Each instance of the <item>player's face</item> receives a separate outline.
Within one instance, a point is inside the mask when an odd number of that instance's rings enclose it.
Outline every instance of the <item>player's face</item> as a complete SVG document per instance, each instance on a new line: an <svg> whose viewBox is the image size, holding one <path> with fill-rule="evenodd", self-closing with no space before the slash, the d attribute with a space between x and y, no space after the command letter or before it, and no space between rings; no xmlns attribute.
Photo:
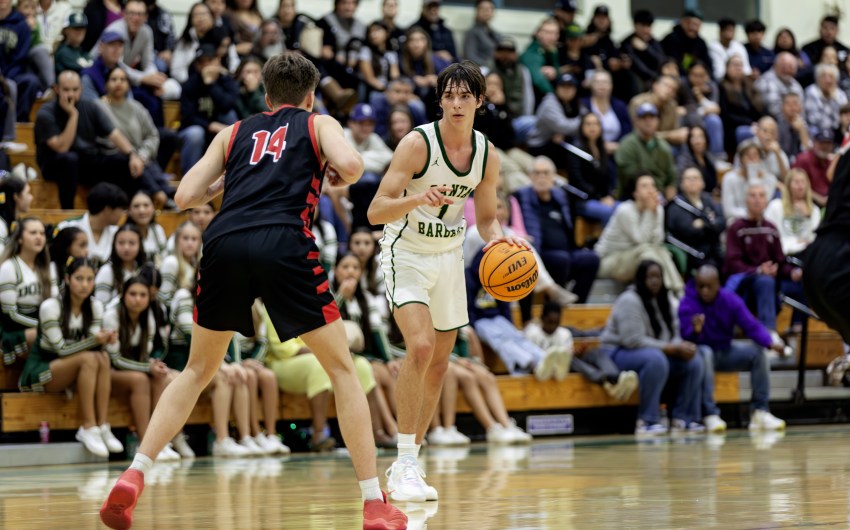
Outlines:
<svg viewBox="0 0 850 530"><path fill-rule="evenodd" d="M362 270L359 259L354 256L350 255L343 258L336 266L334 272L335 277L341 282L351 279L359 281L362 273Z"/></svg>
<svg viewBox="0 0 850 530"><path fill-rule="evenodd" d="M200 249L201 241L201 233L196 227L188 225L183 227L177 243L180 250L185 259L192 260L197 257Z"/></svg>
<svg viewBox="0 0 850 530"><path fill-rule="evenodd" d="M141 283L134 283L128 287L123 296L124 304L128 311L133 314L137 314L148 308L150 301L150 291L148 287Z"/></svg>
<svg viewBox="0 0 850 530"><path fill-rule="evenodd" d="M475 111L481 104L483 100L483 96L477 99L475 97L466 85L459 85L453 84L446 87L441 97L440 105L443 111L443 116L450 122L460 124L466 121L474 120Z"/></svg>
<svg viewBox="0 0 850 530"><path fill-rule="evenodd" d="M370 234L359 232L354 234L350 237L349 246L350 250L354 254L364 263L374 256L375 248L375 243L373 238Z"/></svg>
<svg viewBox="0 0 850 530"><path fill-rule="evenodd" d="M68 249L69 256L76 258L84 258L88 256L88 239L86 233L80 232L75 237Z"/></svg>
<svg viewBox="0 0 850 530"><path fill-rule="evenodd" d="M79 267L70 275L65 277L65 281L71 294L79 299L85 299L91 296L94 287L95 273L92 268L84 265Z"/></svg>
<svg viewBox="0 0 850 530"><path fill-rule="evenodd" d="M39 221L32 220L34 221L29 221L24 225L20 240L21 249L27 251L37 254L41 252L45 248L46 238L44 225Z"/></svg>
<svg viewBox="0 0 850 530"><path fill-rule="evenodd" d="M149 196L142 193L138 193L133 198L131 202L128 214L134 223L140 226L148 226L153 220L155 211L153 202Z"/></svg>
<svg viewBox="0 0 850 530"><path fill-rule="evenodd" d="M116 253L123 263L130 263L135 261L138 255L140 247L139 235L134 232L125 230L117 234L114 242Z"/></svg>

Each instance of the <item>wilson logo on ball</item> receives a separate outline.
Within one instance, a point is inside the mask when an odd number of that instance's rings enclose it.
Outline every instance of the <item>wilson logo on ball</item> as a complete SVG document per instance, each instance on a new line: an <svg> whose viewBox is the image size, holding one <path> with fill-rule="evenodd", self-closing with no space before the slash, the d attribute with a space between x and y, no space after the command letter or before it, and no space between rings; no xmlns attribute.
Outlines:
<svg viewBox="0 0 850 530"><path fill-rule="evenodd" d="M512 301L521 299L533 290L538 278L538 266L534 254L526 248L502 242L495 245L487 251L481 261L479 268L479 275L483 288L497 300L506 301Z"/></svg>

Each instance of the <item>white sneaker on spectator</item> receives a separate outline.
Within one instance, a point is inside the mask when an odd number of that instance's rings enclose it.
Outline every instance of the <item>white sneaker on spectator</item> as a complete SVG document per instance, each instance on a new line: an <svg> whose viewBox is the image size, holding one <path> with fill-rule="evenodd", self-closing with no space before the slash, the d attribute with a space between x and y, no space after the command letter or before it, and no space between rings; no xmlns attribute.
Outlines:
<svg viewBox="0 0 850 530"><path fill-rule="evenodd" d="M156 460L161 462L170 461L180 461L180 456L172 447L170 443L163 448L157 456Z"/></svg>
<svg viewBox="0 0 850 530"><path fill-rule="evenodd" d="M410 455L406 455L401 457L392 464L386 473L387 479L387 488L392 499L396 501L419 502L425 502L427 499L426 484L424 480L424 474L418 464L415 457Z"/></svg>
<svg viewBox="0 0 850 530"><path fill-rule="evenodd" d="M639 419L636 424L635 435L641 437L665 436L667 433L667 427L660 423L655 423L649 424Z"/></svg>
<svg viewBox="0 0 850 530"><path fill-rule="evenodd" d="M681 419L673 419L670 430L672 434L700 434L705 432L706 428L705 426L697 422L687 422Z"/></svg>
<svg viewBox="0 0 850 530"><path fill-rule="evenodd" d="M512 417L506 429L510 432L514 439L514 442L523 444L530 443L533 439L532 435L517 426L515 421Z"/></svg>
<svg viewBox="0 0 850 530"><path fill-rule="evenodd" d="M108 457L109 451L103 439L100 427L96 426L85 429L81 426L78 430L75 436L76 440L82 443L88 451L98 456L104 457Z"/></svg>
<svg viewBox="0 0 850 530"><path fill-rule="evenodd" d="M228 457L246 457L251 455L249 451L246 447L239 445L232 437L227 437L220 441L215 441L213 445L213 451L212 449L213 456Z"/></svg>
<svg viewBox="0 0 850 530"><path fill-rule="evenodd" d="M544 357L538 361L534 369L534 375L538 381L544 381L553 379L556 374L558 359L558 354L556 350L553 349L548 351Z"/></svg>
<svg viewBox="0 0 850 530"><path fill-rule="evenodd" d="M102 439L109 452L114 453L120 453L124 451L124 445L115 437L111 431L111 427L107 422L99 427Z"/></svg>
<svg viewBox="0 0 850 530"><path fill-rule="evenodd" d="M721 419L719 415L710 415L703 418L703 423L708 433L721 433L726 431L727 425L725 421Z"/></svg>
<svg viewBox="0 0 850 530"><path fill-rule="evenodd" d="M637 373L633 371L623 371L619 373L617 385L615 385L616 399L623 401L628 400L637 388L639 380Z"/></svg>
<svg viewBox="0 0 850 530"><path fill-rule="evenodd" d="M239 441L239 444L247 449L251 455L261 456L267 454L266 450L262 447L250 436L246 436Z"/></svg>
<svg viewBox="0 0 850 530"><path fill-rule="evenodd" d="M278 435L268 435L261 433L254 438L256 442L268 451L268 454L291 454L291 449L283 443Z"/></svg>
<svg viewBox="0 0 850 530"><path fill-rule="evenodd" d="M487 431L486 436L487 443L502 444L512 444L515 440L514 435L505 427L498 423L494 423Z"/></svg>
<svg viewBox="0 0 850 530"><path fill-rule="evenodd" d="M568 374L572 357L572 353L562 349L558 354L555 367L554 379L559 382L564 380Z"/></svg>
<svg viewBox="0 0 850 530"><path fill-rule="evenodd" d="M604 381L602 385L603 388L610 397L614 399L618 399L618 394L616 385L613 384L608 381Z"/></svg>
<svg viewBox="0 0 850 530"><path fill-rule="evenodd" d="M183 458L195 458L196 455L192 449L187 442L188 436L181 432L176 435L172 441L172 446L177 453Z"/></svg>
<svg viewBox="0 0 850 530"><path fill-rule="evenodd" d="M445 428L438 426L429 433L427 437L431 445L436 446L449 446L455 444L454 440L449 434Z"/></svg>
<svg viewBox="0 0 850 530"><path fill-rule="evenodd" d="M456 425L451 425L453 426L446 427L445 431L447 435L452 441L452 445L467 445L471 444L471 440L469 437L458 431Z"/></svg>
<svg viewBox="0 0 850 530"><path fill-rule="evenodd" d="M749 429L754 430L775 431L784 430L786 426L786 422L776 417L766 410L755 410L750 417Z"/></svg>

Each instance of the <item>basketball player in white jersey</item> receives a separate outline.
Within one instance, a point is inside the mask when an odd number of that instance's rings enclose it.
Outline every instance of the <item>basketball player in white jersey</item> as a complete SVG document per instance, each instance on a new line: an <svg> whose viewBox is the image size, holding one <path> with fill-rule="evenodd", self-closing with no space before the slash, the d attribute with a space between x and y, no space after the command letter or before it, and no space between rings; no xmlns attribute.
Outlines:
<svg viewBox="0 0 850 530"><path fill-rule="evenodd" d="M470 61L449 65L438 77L437 93L443 116L439 121L416 128L400 142L368 212L371 224L386 224L381 242L383 270L390 307L404 337L407 353L398 378L396 401L398 413L398 458L388 471L388 489L395 500L415 502L438 499L436 490L424 482L424 472L417 461L420 445L436 408L448 362L458 329L468 324L468 319L462 246L466 225L463 212L465 202L472 192L480 235L488 244L484 250L499 241L529 247L524 240L504 236L496 217L497 194L500 166L498 155L482 133L473 130L474 116L485 100L485 82L478 65Z"/></svg>

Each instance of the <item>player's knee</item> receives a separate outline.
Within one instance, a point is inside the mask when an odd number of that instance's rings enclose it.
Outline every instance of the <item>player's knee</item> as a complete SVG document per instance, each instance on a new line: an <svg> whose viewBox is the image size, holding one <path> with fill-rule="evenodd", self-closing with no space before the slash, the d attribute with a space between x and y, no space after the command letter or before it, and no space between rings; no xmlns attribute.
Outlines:
<svg viewBox="0 0 850 530"><path fill-rule="evenodd" d="M407 355L417 369L425 369L430 363L434 348L434 343L429 340L416 340L408 344Z"/></svg>

